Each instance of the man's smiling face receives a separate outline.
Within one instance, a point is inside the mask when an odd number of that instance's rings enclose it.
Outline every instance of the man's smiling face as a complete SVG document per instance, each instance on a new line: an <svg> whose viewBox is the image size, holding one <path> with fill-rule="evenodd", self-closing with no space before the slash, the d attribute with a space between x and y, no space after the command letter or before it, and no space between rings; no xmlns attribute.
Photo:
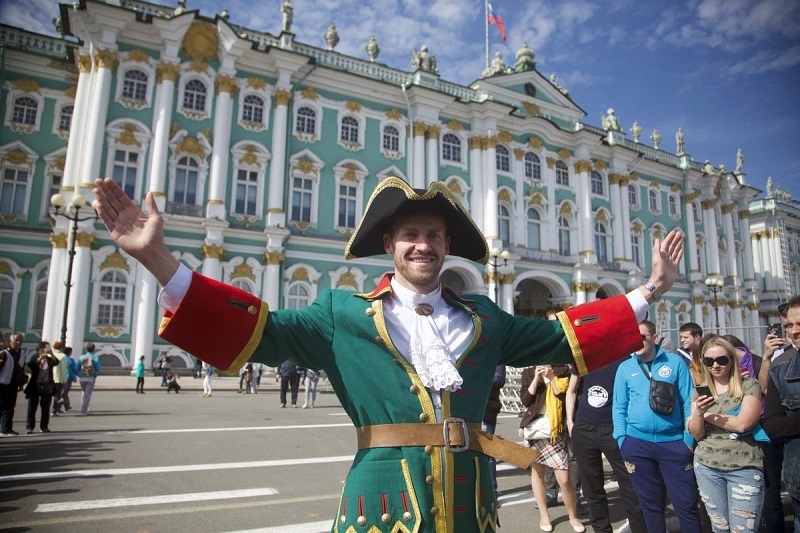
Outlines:
<svg viewBox="0 0 800 533"><path fill-rule="evenodd" d="M439 283L439 277L444 260L450 249L450 239L448 235L444 218L440 215L428 212L418 212L399 216L394 224L391 234L384 234L383 238L385 251L393 256L395 268L395 279L405 287L419 294L424 294L435 290Z"/></svg>

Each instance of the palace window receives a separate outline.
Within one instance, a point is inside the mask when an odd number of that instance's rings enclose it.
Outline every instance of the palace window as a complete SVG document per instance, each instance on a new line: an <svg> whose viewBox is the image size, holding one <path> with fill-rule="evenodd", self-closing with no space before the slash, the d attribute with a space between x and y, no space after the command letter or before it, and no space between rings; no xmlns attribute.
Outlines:
<svg viewBox="0 0 800 533"><path fill-rule="evenodd" d="M121 96L124 98L140 102L146 102L148 83L148 75L144 72L138 69L130 69L125 72L123 80L123 86Z"/></svg>
<svg viewBox="0 0 800 533"><path fill-rule="evenodd" d="M25 206L28 184L30 177L29 171L24 169L11 167L7 167L2 170L2 179L0 183L0 213L5 214L23 215L25 212Z"/></svg>
<svg viewBox="0 0 800 533"><path fill-rule="evenodd" d="M313 180L310 178L298 177L294 177L292 181L291 202L291 207L290 220L297 222L311 222L311 214L313 195Z"/></svg>
<svg viewBox="0 0 800 533"><path fill-rule="evenodd" d="M252 216L256 216L256 210L258 190L258 171L239 168L237 172L237 176L235 186L234 214Z"/></svg>
<svg viewBox="0 0 800 533"><path fill-rule="evenodd" d="M302 107L297 110L296 127L296 131L299 133L303 133L313 135L315 134L316 122L316 113L311 107Z"/></svg>
<svg viewBox="0 0 800 533"><path fill-rule="evenodd" d="M173 202L177 204L188 205L196 205L198 198L199 168L198 162L188 156L184 156L178 160L175 170L175 185L173 197Z"/></svg>
<svg viewBox="0 0 800 533"><path fill-rule="evenodd" d="M264 99L256 95L251 94L244 97L242 111L242 120L248 122L262 124L264 120L264 114L265 104Z"/></svg>
<svg viewBox="0 0 800 533"><path fill-rule="evenodd" d="M499 171L503 171L507 172L510 171L510 157L508 149L502 145L496 145L496 169Z"/></svg>
<svg viewBox="0 0 800 533"><path fill-rule="evenodd" d="M125 326L125 321L126 299L127 295L128 281L127 276L121 271L113 270L115 271L106 272L101 278L99 290L99 298L97 312L97 326Z"/></svg>
<svg viewBox="0 0 800 533"><path fill-rule="evenodd" d="M540 158L535 154L531 152L526 152L524 156L524 165L525 177L529 179L537 180L541 180L541 165Z"/></svg>
<svg viewBox="0 0 800 533"><path fill-rule="evenodd" d="M535 250L541 250L541 216L537 210L533 208L529 208L527 212L527 248Z"/></svg>
<svg viewBox="0 0 800 533"><path fill-rule="evenodd" d="M135 197L135 191L137 174L139 166L139 154L138 152L115 149L112 170L112 178L123 190L129 197Z"/></svg>
<svg viewBox="0 0 800 533"><path fill-rule="evenodd" d="M555 165L556 177L556 184L559 185L568 187L570 185L569 180L569 171L567 165L562 161L557 161Z"/></svg>
<svg viewBox="0 0 800 533"><path fill-rule="evenodd" d="M591 171L591 190L592 194L600 196L604 196L604 184L602 175L596 171Z"/></svg>
<svg viewBox="0 0 800 533"><path fill-rule="evenodd" d="M184 89L183 100L183 109L189 111L195 111L201 113L206 113L206 107L207 87L203 82L197 79L192 79L187 82Z"/></svg>
<svg viewBox="0 0 800 533"><path fill-rule="evenodd" d="M12 117L12 122L16 124L28 126L33 126L37 124L38 102L34 99L26 96L22 96L15 99L14 102Z"/></svg>
<svg viewBox="0 0 800 533"><path fill-rule="evenodd" d="M462 160L462 150L461 141L457 135L451 133L447 133L442 138L442 159L448 161L456 162L460 163Z"/></svg>

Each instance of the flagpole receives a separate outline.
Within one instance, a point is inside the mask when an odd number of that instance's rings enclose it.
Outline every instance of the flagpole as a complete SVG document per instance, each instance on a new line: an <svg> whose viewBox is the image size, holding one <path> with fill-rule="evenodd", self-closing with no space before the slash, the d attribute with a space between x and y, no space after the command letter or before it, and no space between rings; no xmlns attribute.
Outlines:
<svg viewBox="0 0 800 533"><path fill-rule="evenodd" d="M485 14L484 18L485 24L485 64L486 62L485 68L489 69L489 27L488 16L489 12L488 9L488 5L489 1L485 0Z"/></svg>

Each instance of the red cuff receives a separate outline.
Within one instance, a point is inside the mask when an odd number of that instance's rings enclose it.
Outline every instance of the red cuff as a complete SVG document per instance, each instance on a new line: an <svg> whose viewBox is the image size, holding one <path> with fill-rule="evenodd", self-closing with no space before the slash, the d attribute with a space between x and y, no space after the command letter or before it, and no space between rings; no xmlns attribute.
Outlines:
<svg viewBox="0 0 800 533"><path fill-rule="evenodd" d="M629 302L625 295L621 295L577 306L558 313L557 317L564 331L572 352L577 371L582 375L607 365L640 349L643 345L636 318Z"/></svg>
<svg viewBox="0 0 800 533"><path fill-rule="evenodd" d="M251 356L261 339L267 319L269 309L267 304L254 295L235 287L193 272L190 286L179 307L174 313L166 312L159 327L159 335L167 341L230 375L235 374Z"/></svg>

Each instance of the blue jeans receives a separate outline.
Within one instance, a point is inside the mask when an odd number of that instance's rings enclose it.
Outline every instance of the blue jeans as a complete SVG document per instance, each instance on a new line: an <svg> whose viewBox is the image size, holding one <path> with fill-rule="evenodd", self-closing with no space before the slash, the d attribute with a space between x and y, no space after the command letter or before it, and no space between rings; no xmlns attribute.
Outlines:
<svg viewBox="0 0 800 533"><path fill-rule="evenodd" d="M667 533L665 517L665 489L669 496L680 523L682 533L702 533L697 507L697 485L692 466L692 452L682 440L667 442L649 442L627 435L623 441L620 451L641 506L648 533Z"/></svg>
<svg viewBox="0 0 800 533"><path fill-rule="evenodd" d="M756 532L760 525L760 518L764 499L765 479L762 471L755 468L746 468L730 471L720 470L708 467L695 461L694 468L701 499L704 503L714 532L745 531Z"/></svg>

